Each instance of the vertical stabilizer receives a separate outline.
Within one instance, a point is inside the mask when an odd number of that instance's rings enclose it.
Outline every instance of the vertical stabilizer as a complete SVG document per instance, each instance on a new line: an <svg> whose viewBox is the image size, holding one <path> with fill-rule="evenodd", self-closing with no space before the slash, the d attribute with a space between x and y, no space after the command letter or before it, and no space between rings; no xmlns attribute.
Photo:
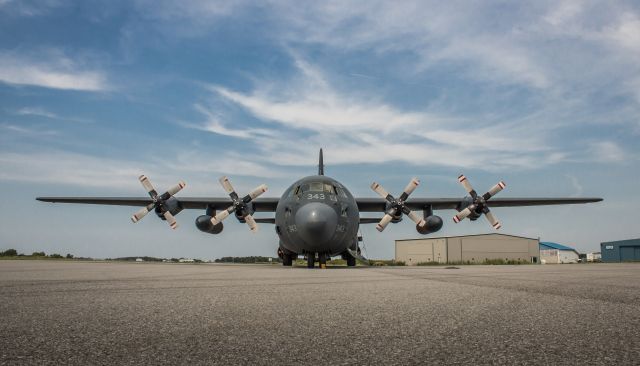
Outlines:
<svg viewBox="0 0 640 366"><path fill-rule="evenodd" d="M318 171L318 175L324 175L324 167L323 158L323 154L322 147L319 152L319 160Z"/></svg>

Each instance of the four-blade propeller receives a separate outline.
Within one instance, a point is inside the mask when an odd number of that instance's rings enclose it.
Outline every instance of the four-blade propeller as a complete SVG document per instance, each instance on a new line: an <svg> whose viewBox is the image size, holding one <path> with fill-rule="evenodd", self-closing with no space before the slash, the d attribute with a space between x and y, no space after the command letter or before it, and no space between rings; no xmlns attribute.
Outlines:
<svg viewBox="0 0 640 366"><path fill-rule="evenodd" d="M459 212L453 217L453 221L457 223L464 219L473 213L479 214L483 213L489 222L496 230L500 229L501 225L500 223L491 212L487 205L487 201L505 188L507 186L502 180L495 185L487 192L483 196L478 195L464 175L460 175L458 178L459 181L472 198L473 202L468 206Z"/></svg>
<svg viewBox="0 0 640 366"><path fill-rule="evenodd" d="M224 189L228 192L232 202L231 206L212 217L211 222L213 225L217 225L225 219L232 213L236 213L244 219L250 228L252 232L256 232L259 229L249 210L248 204L254 199L267 191L267 186L263 184L257 187L247 195L241 199L235 191L229 180L226 176L222 176L219 180Z"/></svg>
<svg viewBox="0 0 640 366"><path fill-rule="evenodd" d="M178 225L174 217L168 209L163 206L166 201L183 189L186 185L186 183L182 181L170 188L163 194L159 196L150 181L145 175L140 175L139 180L144 188L152 199L154 201L141 209L132 216L131 219L133 223L137 223L152 210L157 208L162 212L165 219L172 229L176 229Z"/></svg>
<svg viewBox="0 0 640 366"><path fill-rule="evenodd" d="M405 203L410 194L415 190L420 183L417 178L413 178L405 188L403 192L398 199L395 198L391 195L379 184L375 182L372 183L371 188L382 197L386 199L389 204L389 208L380 222L376 225L376 229L381 232L382 232L395 216L405 214L419 226L422 227L425 225L425 220L421 218L415 213L410 210L406 207Z"/></svg>

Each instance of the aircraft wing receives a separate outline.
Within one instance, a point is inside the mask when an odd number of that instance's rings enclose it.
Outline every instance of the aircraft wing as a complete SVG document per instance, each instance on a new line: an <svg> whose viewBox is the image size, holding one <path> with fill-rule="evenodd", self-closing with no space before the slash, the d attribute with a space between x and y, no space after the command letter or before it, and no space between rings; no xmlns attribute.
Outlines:
<svg viewBox="0 0 640 366"><path fill-rule="evenodd" d="M66 203L87 204L106 205L129 206L143 207L153 202L150 197L36 197L38 201L57 203ZM210 198L204 197L200 198L186 197L178 197L174 197L178 200L184 209L205 209L210 206L218 210L223 210L230 206L233 202L228 198L224 198L214 197ZM275 212L279 198L258 198L252 201L253 206L256 212Z"/></svg>
<svg viewBox="0 0 640 366"><path fill-rule="evenodd" d="M602 198L586 198L561 197L557 198L492 198L490 202L491 207L516 207L529 206L552 205L579 204L598 202L602 201ZM406 206L412 210L421 210L430 205L433 210L456 209L463 199L459 198L414 198L406 201ZM355 198L360 212L384 212L386 208L386 200L381 198Z"/></svg>

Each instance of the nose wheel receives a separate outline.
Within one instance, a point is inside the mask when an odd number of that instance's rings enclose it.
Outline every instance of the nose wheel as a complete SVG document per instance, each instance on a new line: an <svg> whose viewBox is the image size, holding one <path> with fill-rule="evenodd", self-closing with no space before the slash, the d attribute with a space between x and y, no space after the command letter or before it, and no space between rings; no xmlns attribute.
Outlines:
<svg viewBox="0 0 640 366"><path fill-rule="evenodd" d="M319 253L318 256L319 267L322 269L326 269L327 255L323 253Z"/></svg>
<svg viewBox="0 0 640 366"><path fill-rule="evenodd" d="M315 253L308 253L307 258L307 267L311 269L314 268L315 262Z"/></svg>

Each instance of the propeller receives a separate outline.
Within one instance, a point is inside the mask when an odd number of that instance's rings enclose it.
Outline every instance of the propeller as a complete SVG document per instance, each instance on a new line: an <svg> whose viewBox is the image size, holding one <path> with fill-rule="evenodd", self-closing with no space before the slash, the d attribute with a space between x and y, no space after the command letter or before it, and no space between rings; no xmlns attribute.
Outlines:
<svg viewBox="0 0 640 366"><path fill-rule="evenodd" d="M491 188L483 195L478 195L464 175L460 175L458 178L459 181L472 198L473 202L468 206L459 212L453 217L453 221L457 223L463 220L474 212L478 214L483 213L491 225L497 230L501 228L501 224L491 212L487 204L487 201L505 188L506 184L502 181L499 182Z"/></svg>
<svg viewBox="0 0 640 366"><path fill-rule="evenodd" d="M158 208L160 212L163 212L163 216L172 229L176 229L178 225L175 218L168 209L164 206L166 201L168 200L180 191L186 186L186 182L180 181L175 185L171 187L163 195L158 195L157 191L154 188L148 177L140 175L139 180L146 191L147 191L153 202L136 212L131 218L132 222L136 223L139 221L151 211Z"/></svg>
<svg viewBox="0 0 640 366"><path fill-rule="evenodd" d="M405 203L410 194L415 190L420 183L417 178L412 178L398 199L395 198L390 194L379 184L375 182L372 183L371 188L382 197L388 201L390 208L386 211L385 215L376 226L377 231L382 232L396 214L405 214L419 226L422 227L425 225L425 220L419 217L416 213L409 210Z"/></svg>
<svg viewBox="0 0 640 366"><path fill-rule="evenodd" d="M231 206L212 217L211 221L213 225L217 225L225 219L231 214L235 212L242 216L252 232L256 232L258 229L256 222L249 211L248 204L254 199L258 197L268 190L267 186L263 184L257 187L248 194L242 198L240 198L234 189L229 179L225 175L218 180L227 192L232 200L232 204Z"/></svg>

